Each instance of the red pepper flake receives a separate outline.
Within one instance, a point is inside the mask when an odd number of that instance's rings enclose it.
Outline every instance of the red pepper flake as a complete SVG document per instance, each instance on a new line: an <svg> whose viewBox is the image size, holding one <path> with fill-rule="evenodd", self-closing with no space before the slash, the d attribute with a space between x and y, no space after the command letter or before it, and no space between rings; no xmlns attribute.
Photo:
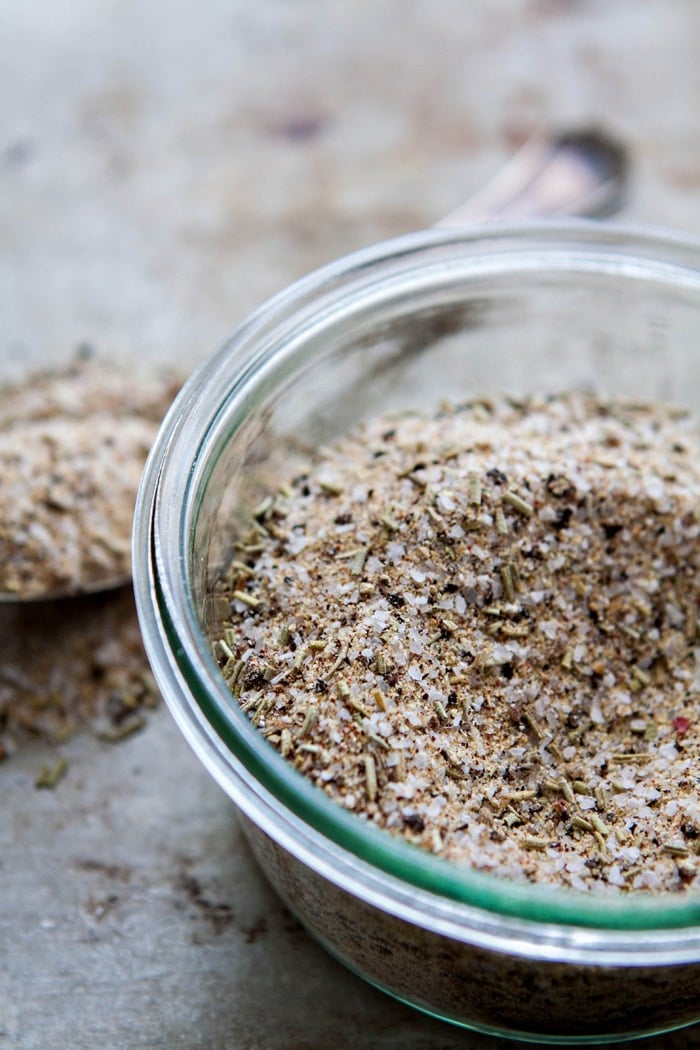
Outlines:
<svg viewBox="0 0 700 1050"><path fill-rule="evenodd" d="M679 735L682 735L686 733L690 726L690 720L684 716L678 716L671 721L674 728Z"/></svg>

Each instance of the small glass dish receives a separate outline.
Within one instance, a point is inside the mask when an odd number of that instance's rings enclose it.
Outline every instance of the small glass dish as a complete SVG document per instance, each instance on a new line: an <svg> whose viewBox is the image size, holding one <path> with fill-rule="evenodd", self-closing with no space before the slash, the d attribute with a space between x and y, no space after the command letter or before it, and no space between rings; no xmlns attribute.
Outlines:
<svg viewBox="0 0 700 1050"><path fill-rule="evenodd" d="M201 761L238 806L244 828L263 871L292 911L334 956L378 987L434 1016L487 1033L541 1042L580 1043L639 1037L700 1020L700 893L600 896L515 882L461 868L375 829L327 798L270 747L233 700L213 657L210 636L213 579L230 544L235 522L292 473L299 454L341 434L362 418L496 393L554 392L579 387L641 400L662 400L700 411L700 245L667 233L579 222L483 225L462 231L434 230L402 237L341 259L285 290L258 310L191 377L168 414L146 467L136 512L133 559L137 602L144 639L155 677L178 724Z"/></svg>

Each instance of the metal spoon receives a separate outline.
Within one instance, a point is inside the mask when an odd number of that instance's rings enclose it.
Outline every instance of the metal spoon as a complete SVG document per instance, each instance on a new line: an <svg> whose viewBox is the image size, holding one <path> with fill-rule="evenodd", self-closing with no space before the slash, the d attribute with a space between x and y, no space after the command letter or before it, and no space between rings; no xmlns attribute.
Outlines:
<svg viewBox="0 0 700 1050"><path fill-rule="evenodd" d="M458 227L477 221L501 219L528 219L560 216L603 217L617 211L624 201L627 192L630 166L627 149L601 130L591 129L533 136L496 175L486 186L436 225L440 227Z"/></svg>
<svg viewBox="0 0 700 1050"><path fill-rule="evenodd" d="M460 227L476 221L563 216L600 217L610 214L621 206L627 187L629 164L626 148L595 128L533 137L482 190L436 225L440 227ZM65 599L112 590L130 584L130 574L126 571L116 575L88 577L69 587L57 586L50 590L31 589L0 592L0 602L11 603Z"/></svg>

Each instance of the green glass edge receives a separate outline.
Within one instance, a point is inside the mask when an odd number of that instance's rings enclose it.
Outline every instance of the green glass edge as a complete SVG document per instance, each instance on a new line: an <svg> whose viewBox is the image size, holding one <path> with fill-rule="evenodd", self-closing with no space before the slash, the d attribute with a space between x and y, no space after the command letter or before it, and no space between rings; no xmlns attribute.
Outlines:
<svg viewBox="0 0 700 1050"><path fill-rule="evenodd" d="M522 920L619 930L648 930L700 926L700 893L695 900L659 905L658 898L635 898L633 903L611 901L568 890L516 882L470 869L461 874L453 863L392 837L389 833L361 821L359 817L342 809L265 743L270 755L258 754L254 745L245 738L248 733L258 733L236 706L223 711L215 695L206 689L179 638L155 573L156 597L170 649L201 713L225 745L264 788L298 818L342 848L385 873L418 888L464 904ZM192 541L208 482L219 458L204 473L194 497ZM238 426L234 420L221 447L228 444ZM231 720L239 716L243 721L238 730ZM189 473L186 489L190 489L194 472ZM193 461L200 460L204 440ZM220 673L210 657L212 672ZM188 506L187 494L182 506Z"/></svg>

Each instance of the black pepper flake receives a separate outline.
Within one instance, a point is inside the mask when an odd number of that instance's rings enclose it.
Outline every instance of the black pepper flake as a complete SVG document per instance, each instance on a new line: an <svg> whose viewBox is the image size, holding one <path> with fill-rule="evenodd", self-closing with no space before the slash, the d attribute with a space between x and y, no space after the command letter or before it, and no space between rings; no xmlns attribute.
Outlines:
<svg viewBox="0 0 700 1050"><path fill-rule="evenodd" d="M401 608L405 606L405 599L400 594L392 593L387 596L387 600L391 606L397 608Z"/></svg>
<svg viewBox="0 0 700 1050"><path fill-rule="evenodd" d="M569 526L573 513L573 508L569 507L565 507L558 512L557 517L552 524L553 528L557 531L567 528Z"/></svg>
<svg viewBox="0 0 700 1050"><path fill-rule="evenodd" d="M251 690L260 688L267 684L265 676L261 667L256 663L254 659L250 659L247 663L241 675L241 684L245 690Z"/></svg>
<svg viewBox="0 0 700 1050"><path fill-rule="evenodd" d="M419 833L424 831L425 827L424 819L418 813L412 813L404 816L404 825L413 831Z"/></svg>
<svg viewBox="0 0 700 1050"><path fill-rule="evenodd" d="M606 537L609 540L615 537L623 528L622 524L612 523L602 523L602 527Z"/></svg>
<svg viewBox="0 0 700 1050"><path fill-rule="evenodd" d="M486 472L486 477L495 484L500 485L505 485L508 481L507 475L497 468L492 468Z"/></svg>

